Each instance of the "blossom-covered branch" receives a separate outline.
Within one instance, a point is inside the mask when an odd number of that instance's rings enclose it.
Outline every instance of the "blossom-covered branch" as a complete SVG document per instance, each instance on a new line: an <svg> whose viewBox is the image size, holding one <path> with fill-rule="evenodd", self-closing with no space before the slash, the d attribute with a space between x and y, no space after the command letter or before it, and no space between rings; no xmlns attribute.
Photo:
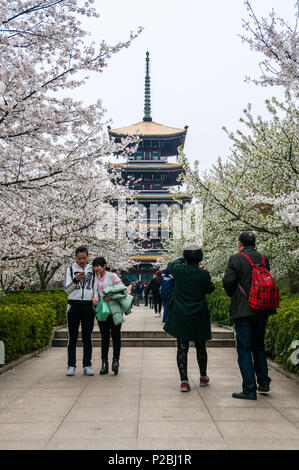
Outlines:
<svg viewBox="0 0 299 470"><path fill-rule="evenodd" d="M299 90L299 73L298 68L299 64L298 55L298 31L297 31L299 15L299 1L296 0L295 24L292 28L283 18L278 18L273 10L270 14L268 20L264 17L259 19L255 14L249 0L245 0L245 4L249 14L249 20L243 20L243 26L246 32L241 38L245 42L249 44L251 49L264 54L265 58L260 64L262 74L259 80L252 79L253 82L264 86L271 85L281 85L292 90L298 95ZM246 80L251 80L248 76Z"/></svg>

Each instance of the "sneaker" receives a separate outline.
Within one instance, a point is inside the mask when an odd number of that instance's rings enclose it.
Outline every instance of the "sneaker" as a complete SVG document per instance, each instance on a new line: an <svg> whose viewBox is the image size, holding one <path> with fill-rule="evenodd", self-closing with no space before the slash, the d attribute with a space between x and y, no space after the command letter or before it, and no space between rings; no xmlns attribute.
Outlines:
<svg viewBox="0 0 299 470"><path fill-rule="evenodd" d="M155 313L155 317L159 317L160 315L157 313Z"/></svg>
<svg viewBox="0 0 299 470"><path fill-rule="evenodd" d="M67 372L66 376L67 374L67 376L71 376L75 375L75 367L71 366L69 366Z"/></svg>
<svg viewBox="0 0 299 470"><path fill-rule="evenodd" d="M88 366L84 367L84 375L93 376L94 374L93 370L92 370L91 366Z"/></svg>
<svg viewBox="0 0 299 470"><path fill-rule="evenodd" d="M200 379L200 386L205 386L209 384L209 377L207 376L201 376Z"/></svg>
<svg viewBox="0 0 299 470"><path fill-rule="evenodd" d="M254 392L251 394L244 393L243 391L239 393L233 393L232 396L234 398L241 399L256 400L257 398L257 396L255 392Z"/></svg>
<svg viewBox="0 0 299 470"><path fill-rule="evenodd" d="M188 392L190 389L190 385L188 381L182 381L181 384L180 388L182 392Z"/></svg>
<svg viewBox="0 0 299 470"><path fill-rule="evenodd" d="M258 386L257 391L261 393L268 393L270 391L270 387L269 385L266 385L262 386Z"/></svg>

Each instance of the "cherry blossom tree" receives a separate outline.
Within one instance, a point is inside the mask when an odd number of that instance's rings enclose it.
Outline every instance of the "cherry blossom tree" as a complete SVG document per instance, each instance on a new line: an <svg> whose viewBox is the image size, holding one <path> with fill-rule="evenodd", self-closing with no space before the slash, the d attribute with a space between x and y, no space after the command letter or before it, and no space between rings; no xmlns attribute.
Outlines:
<svg viewBox="0 0 299 470"><path fill-rule="evenodd" d="M248 0L244 3L249 13L249 20L243 20L246 33L242 38L252 49L264 54L265 58L261 63L262 75L259 80L253 79L254 83L261 85L279 85L285 87L285 102L281 103L275 97L265 102L269 118L253 117L252 106L248 105L240 121L246 130L231 132L224 128L232 143L229 157L224 161L220 157L211 170L200 174L199 161L193 167L182 152L181 159L186 171L184 180L189 194L201 200L204 214L204 247L205 260L214 276L220 279L226 267L228 258L237 248L237 240L241 231L252 230L257 234L258 249L268 255L271 261L272 271L276 277L288 277L291 285L295 285L299 272L299 222L298 175L299 171L298 150L298 111L295 100L298 93L298 37L297 28L299 3L296 1L296 17L294 29L290 27L283 19L277 18L273 11L270 15L270 22L263 18L259 21Z"/></svg>
<svg viewBox="0 0 299 470"><path fill-rule="evenodd" d="M27 284L38 283L44 290L51 280L62 274L60 268L73 259L75 248L79 245L85 244L89 249L91 256L104 256L115 269L124 269L130 265L129 256L132 250L129 241L117 238L117 208L111 205L111 201L123 196L127 197L130 192L126 186L117 184L113 185L110 182L111 173L102 167L102 180L86 170L74 189L73 180L63 182L63 188L61 182L50 185L47 192L37 189L27 190L25 195L21 192L15 196L14 200L17 204L8 204L5 213L0 218L1 222L1 237L4 241L0 251L2 255L0 265L3 272L12 272L13 277L17 277ZM109 231L104 229L108 218L110 223ZM16 264L19 260L19 270ZM11 278L5 277L8 282Z"/></svg>
<svg viewBox="0 0 299 470"><path fill-rule="evenodd" d="M263 54L266 57L260 62L261 74L259 79L251 79L247 76L247 80L265 86L281 85L293 91L298 97L299 87L298 58L298 36L299 0L294 5L296 9L294 26L289 25L283 18L278 18L273 9L269 15L269 19L262 17L260 20L256 15L251 5L249 0L245 0L245 4L249 15L249 19L243 19L243 27L246 33L240 37L244 42L248 43L251 49Z"/></svg>
<svg viewBox="0 0 299 470"><path fill-rule="evenodd" d="M105 112L100 99L88 107L73 98L74 91L86 82L90 72L102 72L113 54L130 45L140 32L131 33L127 41L110 46L104 41L96 45L84 30L79 20L80 16L99 16L92 6L93 0L80 1L76 0L11 0L0 2L0 224L1 268L12 277L16 275L19 265L21 277L28 270L30 278L35 270L43 288L69 257L76 243L90 244L91 250L99 250L122 268L129 263L130 246L125 240L110 239L103 240L95 230L101 220L104 224L105 212L111 199L121 194L125 188L119 178L110 185L111 173L107 173L104 164L108 157L117 152L125 155L134 139L126 139L118 145L108 140L103 133L106 125Z"/></svg>
<svg viewBox="0 0 299 470"><path fill-rule="evenodd" d="M298 135L297 130L298 112L289 94L286 103L280 103L274 98L266 103L271 119L266 121L260 117L254 118L249 105L240 121L248 128L246 133L239 130L235 133L226 131L233 144L229 158L224 163L220 158L211 170L200 175L198 161L193 169L184 155L181 156L186 172L185 181L188 193L201 198L204 209L204 247L209 259L209 265L214 275L221 275L227 262L228 256L236 250L236 243L240 232L248 229L256 231L259 249L270 257L274 274L279 277L291 273L298 266L298 235L299 231L298 214L298 174L299 170L298 151Z"/></svg>

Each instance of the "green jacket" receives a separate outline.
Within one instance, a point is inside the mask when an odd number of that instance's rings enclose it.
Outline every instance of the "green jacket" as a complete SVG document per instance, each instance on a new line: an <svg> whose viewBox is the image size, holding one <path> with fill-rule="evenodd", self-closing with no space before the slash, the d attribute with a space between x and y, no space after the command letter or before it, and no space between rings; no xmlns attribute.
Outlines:
<svg viewBox="0 0 299 470"><path fill-rule="evenodd" d="M183 257L168 264L168 269L174 278L175 284L173 297L171 301L166 323L163 330L177 338L192 341L202 342L211 339L211 329L210 316L205 299L205 295L213 292L215 288L212 282L211 277L208 271L201 268L197 265L182 263Z"/></svg>
<svg viewBox="0 0 299 470"><path fill-rule="evenodd" d="M123 284L118 284L111 287L106 287L103 291L103 293L112 299L108 302L111 314L112 314L114 324L117 325L124 322L123 313L127 314L131 313L131 308L133 300L133 296L128 294L127 289Z"/></svg>

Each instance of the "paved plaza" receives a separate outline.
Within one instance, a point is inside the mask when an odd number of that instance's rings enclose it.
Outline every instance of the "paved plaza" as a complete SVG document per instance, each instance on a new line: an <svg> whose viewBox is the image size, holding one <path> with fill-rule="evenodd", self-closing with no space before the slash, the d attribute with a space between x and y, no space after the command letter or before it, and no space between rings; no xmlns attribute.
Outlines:
<svg viewBox="0 0 299 470"><path fill-rule="evenodd" d="M299 449L299 383L270 368L271 391L268 395L259 394L257 401L237 400L232 398L232 393L241 391L241 380L235 348L208 348L208 373L211 383L206 387L199 387L199 374L194 347L189 350L188 364L191 392L185 393L180 392L175 347L123 347L121 353L119 375L100 376L100 347L93 348L93 365L96 375L92 377L82 376L82 348L77 348L77 368L75 377L66 377L66 348L54 347L47 350L0 375L0 449L66 449L79 450L98 449L137 450L141 449L188 450L215 449L219 450L256 449ZM146 328L162 329L161 318L154 318L153 310L142 306L134 308L132 313L126 319L123 329L127 331Z"/></svg>

